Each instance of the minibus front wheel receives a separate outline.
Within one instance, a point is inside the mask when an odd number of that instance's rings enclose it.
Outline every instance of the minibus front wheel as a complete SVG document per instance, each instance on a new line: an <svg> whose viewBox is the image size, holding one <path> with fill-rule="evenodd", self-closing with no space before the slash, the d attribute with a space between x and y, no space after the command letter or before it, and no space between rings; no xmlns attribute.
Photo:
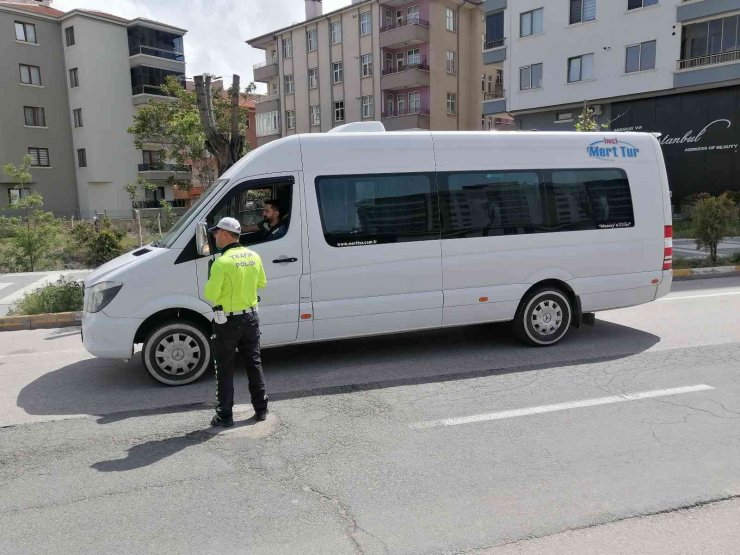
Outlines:
<svg viewBox="0 0 740 555"><path fill-rule="evenodd" d="M211 350L210 341L206 333L200 326L185 320L170 320L155 326L147 335L142 348L142 359L147 370L154 379L166 385L183 385L191 383L199 379L211 364Z"/></svg>
<svg viewBox="0 0 740 555"><path fill-rule="evenodd" d="M565 336L572 322L573 312L571 302L563 291L554 287L544 286L528 293L520 304L513 323L515 334L527 344L535 346L547 346L556 344Z"/></svg>

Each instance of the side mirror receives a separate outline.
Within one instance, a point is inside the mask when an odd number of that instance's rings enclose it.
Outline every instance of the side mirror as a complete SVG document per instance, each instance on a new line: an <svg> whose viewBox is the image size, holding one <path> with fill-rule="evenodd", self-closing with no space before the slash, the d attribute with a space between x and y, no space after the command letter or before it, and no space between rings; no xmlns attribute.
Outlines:
<svg viewBox="0 0 740 555"><path fill-rule="evenodd" d="M207 224L204 220L197 223L195 237L196 235L196 247L197 251L200 256L207 256L211 254L211 250L209 242Z"/></svg>

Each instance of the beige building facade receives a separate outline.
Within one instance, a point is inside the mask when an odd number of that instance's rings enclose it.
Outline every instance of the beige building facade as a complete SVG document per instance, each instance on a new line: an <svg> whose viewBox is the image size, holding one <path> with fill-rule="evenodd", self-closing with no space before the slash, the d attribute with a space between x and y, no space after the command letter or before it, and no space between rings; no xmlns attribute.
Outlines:
<svg viewBox="0 0 740 555"><path fill-rule="evenodd" d="M267 85L267 97L256 104L258 145L295 133L326 132L338 125L367 120L382 121L388 130L414 129L463 130L480 129L483 93L479 85L483 69L480 51L483 32L483 20L480 2L467 0L357 0L348 7L322 15L320 1L306 0L307 21L247 41L251 46L265 51L265 61L254 67L254 79Z"/></svg>

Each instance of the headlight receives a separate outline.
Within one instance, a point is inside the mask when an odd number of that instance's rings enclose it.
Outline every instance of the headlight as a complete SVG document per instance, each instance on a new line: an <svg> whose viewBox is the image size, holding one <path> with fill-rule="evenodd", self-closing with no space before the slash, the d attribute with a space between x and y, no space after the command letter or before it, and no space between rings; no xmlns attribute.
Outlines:
<svg viewBox="0 0 740 555"><path fill-rule="evenodd" d="M85 299L84 308L85 312L94 313L98 312L107 306L119 292L123 285L118 282L102 282L85 289Z"/></svg>

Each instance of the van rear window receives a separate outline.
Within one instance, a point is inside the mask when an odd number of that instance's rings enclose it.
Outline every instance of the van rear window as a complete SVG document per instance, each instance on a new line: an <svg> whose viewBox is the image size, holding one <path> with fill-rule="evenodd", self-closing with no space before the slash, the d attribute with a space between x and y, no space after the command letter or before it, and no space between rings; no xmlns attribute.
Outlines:
<svg viewBox="0 0 740 555"><path fill-rule="evenodd" d="M440 239L438 197L433 178L428 174L386 174L378 175L320 177L315 181L320 215L325 238L328 244L335 247L344 247Z"/></svg>

